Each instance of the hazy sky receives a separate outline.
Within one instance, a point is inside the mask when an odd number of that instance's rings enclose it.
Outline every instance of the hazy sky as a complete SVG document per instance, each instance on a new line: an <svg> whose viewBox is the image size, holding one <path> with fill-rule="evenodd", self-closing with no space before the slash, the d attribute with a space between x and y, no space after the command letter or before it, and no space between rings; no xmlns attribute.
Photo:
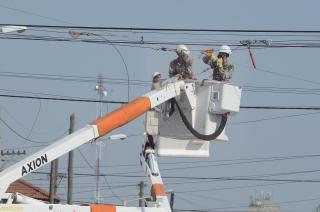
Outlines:
<svg viewBox="0 0 320 212"><path fill-rule="evenodd" d="M248 1L166 1L79 1L22 1L12 0L0 2L0 24L76 25L81 26L181 28L232 29L300 30L319 30L319 1ZM276 179L319 180L318 132L319 128L317 111L285 110L252 110L244 109L230 120L227 130L230 141L226 143L214 143L211 147L211 157L207 159L193 159L159 158L162 176L219 177L234 177L259 175L259 178ZM99 44L74 42L53 42L0 39L0 94L35 95L43 96L44 93L66 96L96 99L98 94L94 91L95 81L88 82L8 77L3 76L4 72L31 74L82 76L92 80L100 74L107 78L122 78L123 84L105 83L108 94L106 100L116 100L127 101L126 73L121 59L112 46ZM319 88L320 82L318 48L273 48L253 49L258 69L253 71L247 49L239 48L234 50L231 58L235 66L235 72L231 83L245 87L243 94L241 104L247 106L319 106ZM176 209L211 209L215 211L245 211L251 196L258 195L261 191L272 192L274 201L280 204L282 211L312 211L320 202L319 182L301 183L287 183L256 181L185 181L164 178L166 189L176 191ZM51 141L67 132L69 125L69 114L76 112L77 129L97 117L97 103L85 103L7 98L0 97L1 117L20 134L33 140L44 142ZM122 142L107 143L103 149L103 166L102 172L107 174L135 172L131 175L144 175L139 165L139 154L143 140L143 129L142 118L114 132L135 135ZM143 35L144 40L155 40L181 42L201 42L212 41L218 44L230 44L249 39L267 39L275 43L304 42L311 39L313 43L319 42L318 34L295 36L281 35L273 33L239 35L239 33L211 34L206 36L185 34L173 35L138 33L131 32L120 34L112 31L104 33L110 39L127 39L139 41ZM171 52L165 52L149 49L118 46L127 64L130 79L149 81L153 72L158 71L167 76L169 62L177 55ZM115 194L125 199L133 199L138 192L137 184L146 178L107 177L107 179ZM18 137L2 124L0 128L2 148L26 148L29 154L40 149L37 143L31 143ZM94 186L94 177L76 177L77 192L74 197L76 201L92 201ZM190 46L194 63L194 72L199 73L206 67L199 58L199 51L209 46ZM107 187L105 181L101 178L102 194L105 203L120 204L119 200ZM94 173L76 150L76 166L75 173ZM79 148L91 165L95 163L95 145L88 144ZM132 85L130 89L131 99L149 91L150 86ZM33 175L28 177L36 184L48 188L47 175ZM62 179L58 193L65 199L66 179ZM25 31L26 35L47 35L51 32L34 31ZM67 164L64 156L60 162L60 172L65 173ZM104 112L115 109L120 105L104 105ZM200 79L209 78L209 73L199 75ZM47 166L40 171L48 172L51 167ZM67 30L60 36L67 37ZM245 158L251 163L242 163ZM109 167L118 164L127 166ZM298 156L293 159L287 156Z"/></svg>

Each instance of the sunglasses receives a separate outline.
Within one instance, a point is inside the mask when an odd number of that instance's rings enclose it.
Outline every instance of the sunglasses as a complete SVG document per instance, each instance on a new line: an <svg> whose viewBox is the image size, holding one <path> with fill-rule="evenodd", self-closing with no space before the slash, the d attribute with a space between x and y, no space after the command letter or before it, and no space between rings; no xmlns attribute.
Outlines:
<svg viewBox="0 0 320 212"><path fill-rule="evenodd" d="M221 53L222 58L223 56L228 57L229 57L229 54L225 53Z"/></svg>

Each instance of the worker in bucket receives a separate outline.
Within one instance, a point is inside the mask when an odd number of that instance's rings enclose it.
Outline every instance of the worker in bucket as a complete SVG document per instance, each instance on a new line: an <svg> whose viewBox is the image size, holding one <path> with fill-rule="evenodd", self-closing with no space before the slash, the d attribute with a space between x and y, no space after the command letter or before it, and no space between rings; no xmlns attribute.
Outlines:
<svg viewBox="0 0 320 212"><path fill-rule="evenodd" d="M218 55L216 57L212 48L201 52L203 56L202 61L206 64L210 65L210 66L213 70L213 80L229 82L232 76L232 75L234 68L229 59L229 57L232 53L232 51L230 47L226 45L222 45L219 49L218 51Z"/></svg>
<svg viewBox="0 0 320 212"><path fill-rule="evenodd" d="M158 90L162 87L162 83L161 74L159 72L155 72L153 75L152 82L152 86L151 90Z"/></svg>
<svg viewBox="0 0 320 212"><path fill-rule="evenodd" d="M176 77L179 79L197 79L192 71L192 60L190 57L190 52L187 47L188 46L182 45L178 45L175 51L179 57L171 61L169 68L169 77Z"/></svg>
<svg viewBox="0 0 320 212"><path fill-rule="evenodd" d="M153 118L158 117L158 113L161 111L157 105L156 107L151 109L147 112L145 117L146 127L146 143L144 149L144 155L146 150L147 149L149 148L154 149L154 144L153 135L156 134L155 131L152 131L156 128L151 127L151 123L150 120L155 119ZM155 72L152 76L152 85L151 90L157 90L161 89L161 75L159 72ZM145 155L145 158L147 158L147 155Z"/></svg>
<svg viewBox="0 0 320 212"><path fill-rule="evenodd" d="M162 87L162 81L161 74L159 72L155 72L152 77L152 85L151 90L160 90ZM155 112L160 112L161 110L161 105L158 106L151 110L157 111Z"/></svg>
<svg viewBox="0 0 320 212"><path fill-rule="evenodd" d="M161 110L161 105L159 105L149 110L146 114L145 120L146 124L146 139L144 147L143 154L151 170L152 175L157 176L159 171L159 170L156 163L154 163L155 158L153 154L154 152L155 147L154 136L159 133L157 127L153 126L155 121L156 123L157 121L162 109ZM152 76L152 86L151 90L160 90L162 87L162 82L161 75L159 72L155 72ZM154 121L151 123L150 119Z"/></svg>

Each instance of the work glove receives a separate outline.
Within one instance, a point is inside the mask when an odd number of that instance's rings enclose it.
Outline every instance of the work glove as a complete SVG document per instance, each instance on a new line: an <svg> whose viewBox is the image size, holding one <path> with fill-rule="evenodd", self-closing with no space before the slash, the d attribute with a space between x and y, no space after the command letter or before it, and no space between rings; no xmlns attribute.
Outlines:
<svg viewBox="0 0 320 212"><path fill-rule="evenodd" d="M179 55L184 51L180 48L176 48L175 50L178 55Z"/></svg>
<svg viewBox="0 0 320 212"><path fill-rule="evenodd" d="M217 61L217 67L221 69L223 68L223 62L222 58L218 58Z"/></svg>

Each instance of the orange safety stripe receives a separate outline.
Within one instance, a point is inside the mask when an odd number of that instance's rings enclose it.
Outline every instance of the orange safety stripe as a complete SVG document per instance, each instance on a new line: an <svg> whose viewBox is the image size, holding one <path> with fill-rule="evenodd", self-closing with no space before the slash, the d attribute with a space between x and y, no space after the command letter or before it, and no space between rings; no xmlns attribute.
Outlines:
<svg viewBox="0 0 320 212"><path fill-rule="evenodd" d="M90 205L91 212L116 212L116 206L112 205Z"/></svg>
<svg viewBox="0 0 320 212"><path fill-rule="evenodd" d="M151 195L152 197L161 196L165 196L166 194L165 189L163 184L152 184L151 191Z"/></svg>
<svg viewBox="0 0 320 212"><path fill-rule="evenodd" d="M91 123L93 125L97 125L99 133L99 136L103 136L114 129L120 127L136 118L146 112L151 108L151 103L149 98L147 97L139 97L134 100L124 105L118 109L108 114L107 115L96 120Z"/></svg>

